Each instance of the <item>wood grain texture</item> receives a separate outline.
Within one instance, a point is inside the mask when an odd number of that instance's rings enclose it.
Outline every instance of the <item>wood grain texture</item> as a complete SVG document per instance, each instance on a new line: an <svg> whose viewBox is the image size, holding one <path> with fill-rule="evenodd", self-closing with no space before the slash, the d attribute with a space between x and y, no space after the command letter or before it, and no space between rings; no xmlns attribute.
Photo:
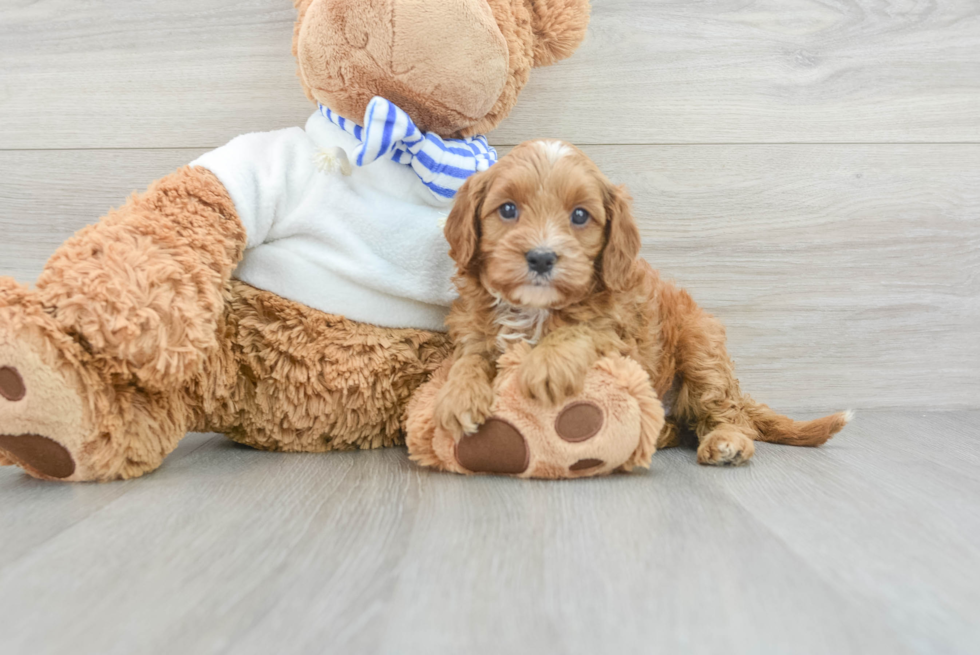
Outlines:
<svg viewBox="0 0 980 655"><path fill-rule="evenodd" d="M745 390L783 410L897 406L946 408L975 407L980 400L980 214L980 147L957 145L915 145L823 146L598 146L585 148L610 177L632 189L648 260L693 293L694 297L728 326L730 345ZM197 156L200 150L111 151L0 152L0 273L33 281L46 259L63 240L136 189Z"/></svg>
<svg viewBox="0 0 980 655"><path fill-rule="evenodd" d="M192 161L205 151L200 149L169 149L165 150L33 151L0 151L0 251L0 275L11 275L24 282L31 282L40 274L44 264L61 243L81 228L96 221L111 208L121 206L132 192L144 190L153 181Z"/></svg>
<svg viewBox="0 0 980 655"><path fill-rule="evenodd" d="M134 487L126 485L51 485L46 482L15 474L14 467L0 468L0 561L9 564L117 500ZM204 444L205 440L196 436L185 440L167 458L168 465L175 464ZM47 496L48 502L39 505L34 501L40 496ZM215 435L215 439L224 439Z"/></svg>
<svg viewBox="0 0 980 655"><path fill-rule="evenodd" d="M20 556L0 559L0 652L9 653L365 653L832 653L836 654L973 653L980 637L980 490L973 472L980 457L976 428L980 413L866 412L824 448L801 449L760 444L754 462L738 469L698 468L689 449L658 452L650 472L565 483L462 477L416 469L401 450L301 456L256 452L212 436L192 435L183 446L187 453L144 479L121 483L67 486L37 483L12 468L0 469L0 523L31 515L48 537L43 542L14 529L0 533L0 547ZM61 519L68 493L78 521Z"/></svg>
<svg viewBox="0 0 980 655"><path fill-rule="evenodd" d="M980 131L980 8L972 0L948 0L941 3L859 0L708 0L594 0L594 16L587 40L573 58L554 67L537 70L512 117L493 134L498 143L516 144L529 136L557 136L579 143L979 142ZM6 0L0 8L0 148L216 147L238 134L296 125L312 111L295 78L290 46L294 13L288 0L96 0L88 2Z"/></svg>

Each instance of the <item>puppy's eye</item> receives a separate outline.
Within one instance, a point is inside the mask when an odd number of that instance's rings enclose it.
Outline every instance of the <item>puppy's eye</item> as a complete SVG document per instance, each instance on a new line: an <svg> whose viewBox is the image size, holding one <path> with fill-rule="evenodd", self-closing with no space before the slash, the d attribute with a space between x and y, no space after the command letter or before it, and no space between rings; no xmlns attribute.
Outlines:
<svg viewBox="0 0 980 655"><path fill-rule="evenodd" d="M573 225L578 226L584 226L588 222L590 218L590 214L585 210L581 208L576 208L571 215L571 221Z"/></svg>
<svg viewBox="0 0 980 655"><path fill-rule="evenodd" d="M509 221L516 220L519 215L518 207L513 203L509 202L500 206L498 213L503 220Z"/></svg>

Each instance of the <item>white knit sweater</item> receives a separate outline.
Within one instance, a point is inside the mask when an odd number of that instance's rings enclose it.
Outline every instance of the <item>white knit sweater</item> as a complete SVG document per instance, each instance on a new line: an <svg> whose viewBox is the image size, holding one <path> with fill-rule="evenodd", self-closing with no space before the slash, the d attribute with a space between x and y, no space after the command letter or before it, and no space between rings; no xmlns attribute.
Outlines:
<svg viewBox="0 0 980 655"><path fill-rule="evenodd" d="M314 161L322 150L339 147L351 154L359 142L317 112L307 122L305 131L298 128L244 135L192 162L213 172L228 190L248 236L247 251L234 276L243 282L328 313L339 314L356 321L389 327L412 327L443 331L446 311L456 295L450 280L454 268L442 230L452 202L437 200L410 167L385 158L345 175L340 172L322 172Z"/></svg>

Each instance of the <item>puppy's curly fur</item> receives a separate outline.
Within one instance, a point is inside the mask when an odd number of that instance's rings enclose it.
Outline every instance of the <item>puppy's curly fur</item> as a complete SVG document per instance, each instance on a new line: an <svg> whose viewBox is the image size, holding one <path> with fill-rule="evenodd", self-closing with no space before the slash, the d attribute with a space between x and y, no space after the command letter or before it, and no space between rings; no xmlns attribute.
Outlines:
<svg viewBox="0 0 980 655"><path fill-rule="evenodd" d="M437 402L436 419L458 437L473 432L490 414L496 361L513 341L527 341L534 346L521 371L522 389L531 396L555 404L579 393L587 370L604 354L616 352L632 357L645 368L659 397L670 405L670 414L658 447L675 445L680 428L693 428L699 438L698 461L704 464L741 464L753 456L755 440L806 446L821 445L846 424L851 414L842 412L809 422L795 422L742 394L726 349L724 326L696 305L688 293L665 280L639 256L640 238L626 188L614 186L582 151L558 140L522 143L492 168L469 179L460 191L445 230L457 268L455 280L460 296L447 319L456 359ZM554 260L534 267L532 251Z"/></svg>

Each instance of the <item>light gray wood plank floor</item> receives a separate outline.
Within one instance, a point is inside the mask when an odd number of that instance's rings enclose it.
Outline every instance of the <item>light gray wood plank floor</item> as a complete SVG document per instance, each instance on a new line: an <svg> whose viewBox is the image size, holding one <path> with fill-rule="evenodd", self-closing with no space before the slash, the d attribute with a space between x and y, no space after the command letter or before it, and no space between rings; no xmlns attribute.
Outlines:
<svg viewBox="0 0 980 655"><path fill-rule="evenodd" d="M946 0L937 3L906 0L593 0L593 17L587 40L571 59L534 73L512 116L494 133L497 143L514 144L533 136L560 137L580 144L847 142L977 142L980 138L980 48L980 7L972 0ZM238 134L293 126L306 118L310 107L298 84L290 48L294 15L290 0L41 0L4 0L0 12L0 148L217 147Z"/></svg>
<svg viewBox="0 0 980 655"><path fill-rule="evenodd" d="M140 480L100 485L56 485L32 480L14 468L0 468L0 649L1 653L482 653L976 653L980 645L980 457L979 412L933 413L867 411L825 447L810 450L760 444L754 461L739 469L697 467L690 449L660 451L648 472L564 483L462 477L416 469L401 450L296 456L253 451L214 435L191 435L158 472Z"/></svg>

